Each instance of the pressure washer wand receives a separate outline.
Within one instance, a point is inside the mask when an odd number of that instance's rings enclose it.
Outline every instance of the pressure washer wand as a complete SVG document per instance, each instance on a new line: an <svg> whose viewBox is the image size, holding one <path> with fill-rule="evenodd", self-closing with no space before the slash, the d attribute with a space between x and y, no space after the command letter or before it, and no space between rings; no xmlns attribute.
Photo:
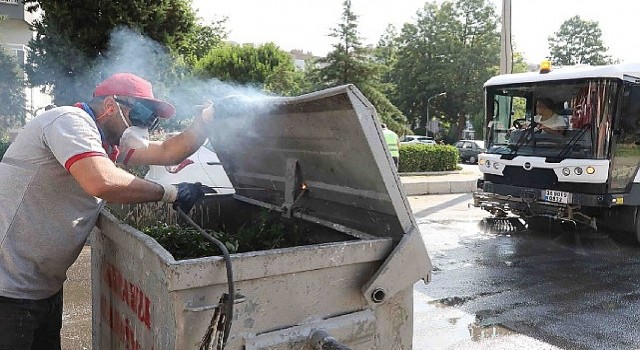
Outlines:
<svg viewBox="0 0 640 350"><path fill-rule="evenodd" d="M228 297L226 301L227 307L224 329L222 348L224 348L230 333L233 318L234 298L235 291L231 261L229 252L223 243L209 234L192 220L180 207L175 207L176 212L201 234L206 239L217 246L221 251L224 257L227 275L228 291Z"/></svg>

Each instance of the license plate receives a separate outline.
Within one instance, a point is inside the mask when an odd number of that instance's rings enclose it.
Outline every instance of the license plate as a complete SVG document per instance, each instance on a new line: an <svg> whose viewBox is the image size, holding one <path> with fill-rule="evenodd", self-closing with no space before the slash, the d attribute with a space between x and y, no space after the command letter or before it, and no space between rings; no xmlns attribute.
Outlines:
<svg viewBox="0 0 640 350"><path fill-rule="evenodd" d="M549 202L562 203L567 203L572 200L571 199L571 193L562 191L552 190L545 190L544 195L544 200Z"/></svg>

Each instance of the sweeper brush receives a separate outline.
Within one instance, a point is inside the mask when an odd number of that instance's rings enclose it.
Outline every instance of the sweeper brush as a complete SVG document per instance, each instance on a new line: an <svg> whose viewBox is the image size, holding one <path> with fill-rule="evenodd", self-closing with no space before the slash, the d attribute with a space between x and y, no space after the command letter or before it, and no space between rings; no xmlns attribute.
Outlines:
<svg viewBox="0 0 640 350"><path fill-rule="evenodd" d="M500 234L512 233L527 229L524 224L519 217L491 217L482 219L479 225L481 231L485 233Z"/></svg>

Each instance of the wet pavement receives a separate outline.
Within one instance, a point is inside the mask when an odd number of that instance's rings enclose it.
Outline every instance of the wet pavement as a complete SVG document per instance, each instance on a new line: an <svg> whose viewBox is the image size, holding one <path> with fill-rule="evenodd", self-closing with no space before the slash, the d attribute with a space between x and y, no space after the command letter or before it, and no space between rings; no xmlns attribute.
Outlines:
<svg viewBox="0 0 640 350"><path fill-rule="evenodd" d="M430 196L413 199L412 205L427 245L434 269L430 284L417 283L414 290L416 310L415 349L510 349L519 348L550 349L637 349L640 341L640 330L637 326L640 313L640 248L632 244L616 241L604 235L584 232L580 239L576 239L575 232L562 232L558 227L551 233L524 231L501 234L482 233L477 225L485 214L476 208L467 208L471 196L466 195Z"/></svg>
<svg viewBox="0 0 640 350"><path fill-rule="evenodd" d="M92 348L91 337L91 318L92 314L91 297L91 250L89 246L85 246L82 251L79 257L67 273L67 280L64 286L64 298L63 327L61 332L62 342L62 349L69 350L84 350Z"/></svg>

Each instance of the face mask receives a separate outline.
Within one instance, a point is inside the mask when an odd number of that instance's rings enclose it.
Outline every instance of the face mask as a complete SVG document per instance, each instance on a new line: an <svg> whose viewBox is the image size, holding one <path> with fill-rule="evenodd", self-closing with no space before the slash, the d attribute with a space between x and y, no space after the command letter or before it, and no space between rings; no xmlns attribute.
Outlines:
<svg viewBox="0 0 640 350"><path fill-rule="evenodd" d="M147 128L143 127L133 126L129 126L123 133L120 139L119 144L120 149L124 151L132 149L146 149L149 145L149 133Z"/></svg>

